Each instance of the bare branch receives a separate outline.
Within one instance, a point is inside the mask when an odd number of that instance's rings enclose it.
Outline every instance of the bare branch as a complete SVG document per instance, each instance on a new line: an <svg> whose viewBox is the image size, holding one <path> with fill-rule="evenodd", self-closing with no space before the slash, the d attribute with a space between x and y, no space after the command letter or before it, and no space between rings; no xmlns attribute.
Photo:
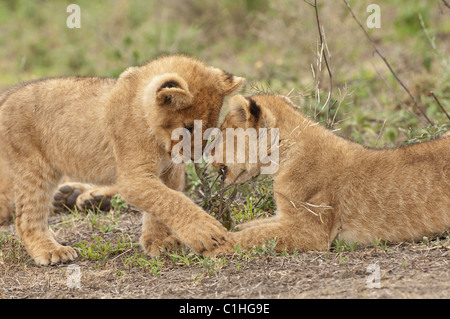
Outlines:
<svg viewBox="0 0 450 319"><path fill-rule="evenodd" d="M374 147L376 147L376 145L377 145L380 138L383 132L387 119L385 119L378 135L374 144Z"/></svg>
<svg viewBox="0 0 450 319"><path fill-rule="evenodd" d="M442 1L446 7L450 9L450 5L446 0L442 0Z"/></svg>
<svg viewBox="0 0 450 319"><path fill-rule="evenodd" d="M377 74L383 82L387 88L391 91L395 99L396 99L400 106L401 106L412 115L416 117L419 121L425 121L425 120L412 111L413 110L398 97L395 91L389 84L386 80L381 74L372 62L371 63L372 65Z"/></svg>
<svg viewBox="0 0 450 319"><path fill-rule="evenodd" d="M327 126L331 125L330 124L330 119L331 103L330 103L332 92L333 87L332 83L331 57L326 40L324 29L320 22L317 3L317 0L315 0L313 4L305 0L304 1L314 8L315 12L316 22L318 30L320 42L320 52L322 57L322 54L326 65L329 76L329 90L327 98L322 109L327 107ZM322 53L326 51L327 54ZM328 58L327 56L328 53Z"/></svg>
<svg viewBox="0 0 450 319"><path fill-rule="evenodd" d="M441 104L439 100L436 96L433 91L430 91L430 93L437 103L441 109L445 114L450 121L450 116L444 108L442 104Z"/></svg>
<svg viewBox="0 0 450 319"><path fill-rule="evenodd" d="M422 107L420 107L418 103L414 97L406 86L401 80L395 72L390 64L385 57L381 53L376 46L375 43L367 31L361 23L357 18L354 13L350 6L346 0L343 0L351 14L353 18L358 24L365 34L368 39L371 43L373 47L375 53L381 58L392 74L397 81L403 88L405 91L410 97L414 104L428 122L429 124L434 125L433 121L429 119Z"/></svg>
<svg viewBox="0 0 450 319"><path fill-rule="evenodd" d="M331 123L330 126L331 128L334 127L335 122L337 114L342 103L347 95L348 91L348 88L346 84L344 87L344 91L337 107ZM340 91L339 87L338 90Z"/></svg>

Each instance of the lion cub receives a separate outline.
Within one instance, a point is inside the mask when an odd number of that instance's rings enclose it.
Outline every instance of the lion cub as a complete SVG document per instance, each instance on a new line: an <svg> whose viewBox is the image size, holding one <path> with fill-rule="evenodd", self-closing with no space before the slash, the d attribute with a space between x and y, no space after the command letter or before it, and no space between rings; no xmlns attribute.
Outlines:
<svg viewBox="0 0 450 319"><path fill-rule="evenodd" d="M203 129L216 126L224 97L231 94L241 86L243 80L219 69L207 66L193 58L180 55L165 56L138 67L132 67L123 72L118 79L85 77L52 78L22 84L7 91L0 96L0 139L2 155L7 157L10 169L1 168L0 192L5 190L4 184L12 180L16 213L16 229L29 253L40 266L73 260L77 255L74 249L58 244L48 225L49 204L54 190L63 176L68 176L73 180L100 185L111 185L110 193L119 193L128 202L145 211L141 241L146 251L150 253L154 252L153 244L178 239L198 252L211 249L224 242L227 235L225 228L178 190L184 186L184 165L171 162L171 148L177 142L171 139L172 130L176 128L192 128L194 120L202 120ZM6 216L11 201L1 193L0 213ZM109 192L101 189L102 194Z"/></svg>
<svg viewBox="0 0 450 319"><path fill-rule="evenodd" d="M370 149L335 135L298 111L287 98L273 95L259 95L247 98L238 95L230 100L230 110L221 127L222 133L226 135L226 128L256 128L279 128L279 167L274 176L274 195L277 205L277 211L275 216L238 225L239 231L229 234L226 244L205 254L233 253L235 245L250 247L263 245L263 239L279 238L276 249L292 251L326 250L335 237L362 244L373 244L376 239L398 242L421 239L423 236L442 232L450 227L450 137L397 149ZM242 182L259 173L263 165L259 162L254 163L228 164L223 162L215 166L226 165L226 181Z"/></svg>

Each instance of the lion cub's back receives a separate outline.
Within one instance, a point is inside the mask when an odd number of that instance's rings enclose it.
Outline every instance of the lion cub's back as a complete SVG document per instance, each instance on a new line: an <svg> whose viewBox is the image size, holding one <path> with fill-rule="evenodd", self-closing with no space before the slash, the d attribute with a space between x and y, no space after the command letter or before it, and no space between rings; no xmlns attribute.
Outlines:
<svg viewBox="0 0 450 319"><path fill-rule="evenodd" d="M78 171L83 170L84 163L88 162L91 170L96 172L96 165L100 169L105 166L105 161L111 160L112 156L105 136L106 124L105 106L108 94L117 80L106 78L74 77L66 78L51 78L25 83L15 87L4 93L0 98L0 135L3 135L7 144L14 145L14 150L26 156L39 149L60 171L69 170L66 174L76 176L85 174Z"/></svg>

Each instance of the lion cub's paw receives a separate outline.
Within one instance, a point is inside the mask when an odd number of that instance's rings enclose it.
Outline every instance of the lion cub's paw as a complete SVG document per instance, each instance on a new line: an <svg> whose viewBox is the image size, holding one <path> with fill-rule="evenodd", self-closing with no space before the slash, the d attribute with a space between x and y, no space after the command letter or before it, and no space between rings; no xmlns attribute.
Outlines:
<svg viewBox="0 0 450 319"><path fill-rule="evenodd" d="M108 211L111 207L111 196L102 193L102 188L94 189L91 185L79 183L68 183L61 185L54 195L53 200L53 206L56 211L62 211L66 209L70 210L76 208L82 211L89 209L98 208L103 211Z"/></svg>
<svg viewBox="0 0 450 319"><path fill-rule="evenodd" d="M221 225L220 222L211 216L202 214L201 218L197 219L196 223L186 225L176 233L181 240L181 241L187 245L196 252L201 253L205 251L209 251L225 243L228 234L226 228Z"/></svg>
<svg viewBox="0 0 450 319"><path fill-rule="evenodd" d="M85 192L79 195L76 202L77 207L81 208L83 210L88 209L92 209L97 208L102 211L109 211L111 208L111 200L112 196L107 194L103 194L99 188L94 190Z"/></svg>
<svg viewBox="0 0 450 319"><path fill-rule="evenodd" d="M61 185L54 194L52 204L55 211L71 210L75 208L81 209L81 207L77 207L76 203L79 196L84 192L90 189L89 185L84 184L80 183L66 183Z"/></svg>
<svg viewBox="0 0 450 319"><path fill-rule="evenodd" d="M235 241L233 238L234 233L229 233L227 239L227 241L223 244L211 250L201 252L204 257L212 257L221 255L225 255L234 253L235 251L234 243Z"/></svg>
<svg viewBox="0 0 450 319"><path fill-rule="evenodd" d="M161 253L167 250L176 250L181 244L177 237L173 235L171 235L162 240L161 239L157 239L150 241L145 241L142 237L141 240L141 244L146 254L152 257L157 256Z"/></svg>
<svg viewBox="0 0 450 319"><path fill-rule="evenodd" d="M38 252L33 254L35 263L38 265L46 266L52 264L64 263L73 260L78 257L76 251L72 247L59 245L60 244L56 244L50 249L43 249Z"/></svg>

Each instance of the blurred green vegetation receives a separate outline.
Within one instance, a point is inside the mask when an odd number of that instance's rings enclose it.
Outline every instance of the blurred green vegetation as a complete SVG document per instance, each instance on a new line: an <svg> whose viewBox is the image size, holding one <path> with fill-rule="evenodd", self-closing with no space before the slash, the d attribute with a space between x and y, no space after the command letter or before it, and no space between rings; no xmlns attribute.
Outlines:
<svg viewBox="0 0 450 319"><path fill-rule="evenodd" d="M166 53L186 53L248 79L245 92L249 94L264 91L286 94L307 113L321 121L325 120L325 112L317 114L325 102L328 92L328 74L324 64L319 72L317 64L318 32L313 8L303 1L291 0L270 1L266 0L168 1L96 1L80 0L75 2L81 7L81 29L70 29L66 26L67 6L73 1L52 1L2 0L0 4L0 89L25 81L45 77L71 75L117 76L128 66L137 65ZM408 107L418 114L411 101L378 56L374 55L371 45L349 13L342 1L318 1L320 17L331 58L333 84L331 117L341 100L334 127L342 135L369 146L388 147L400 145L411 138L404 131L426 129L427 125L409 112ZM380 51L384 54L402 80L435 123L434 129L444 127L445 131L449 122L428 91L433 91L445 108L450 112L450 10L438 1L377 0L381 10L381 29L368 29ZM363 26L370 13L365 10L372 1L348 1Z"/></svg>

